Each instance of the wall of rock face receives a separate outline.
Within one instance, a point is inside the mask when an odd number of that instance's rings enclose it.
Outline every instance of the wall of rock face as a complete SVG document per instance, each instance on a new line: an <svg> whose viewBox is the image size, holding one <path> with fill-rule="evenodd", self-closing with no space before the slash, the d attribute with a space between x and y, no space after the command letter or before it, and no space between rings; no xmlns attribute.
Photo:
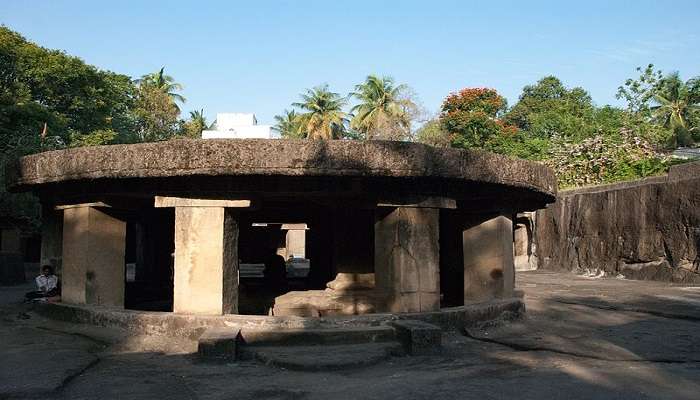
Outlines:
<svg viewBox="0 0 700 400"><path fill-rule="evenodd" d="M560 192L556 202L537 212L534 239L539 269L604 272L613 276L621 275L630 279L656 280L683 283L700 283L700 161L672 167L668 175L629 182Z"/></svg>

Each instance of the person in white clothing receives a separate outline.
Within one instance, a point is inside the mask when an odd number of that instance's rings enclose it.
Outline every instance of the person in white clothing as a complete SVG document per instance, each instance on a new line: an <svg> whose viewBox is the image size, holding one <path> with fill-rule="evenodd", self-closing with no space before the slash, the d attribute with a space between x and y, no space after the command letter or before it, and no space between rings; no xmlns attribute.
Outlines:
<svg viewBox="0 0 700 400"><path fill-rule="evenodd" d="M60 295L58 284L58 277L53 272L53 268L49 265L44 265L42 268L42 272L35 280L38 290L30 292L25 295L26 299L41 299Z"/></svg>

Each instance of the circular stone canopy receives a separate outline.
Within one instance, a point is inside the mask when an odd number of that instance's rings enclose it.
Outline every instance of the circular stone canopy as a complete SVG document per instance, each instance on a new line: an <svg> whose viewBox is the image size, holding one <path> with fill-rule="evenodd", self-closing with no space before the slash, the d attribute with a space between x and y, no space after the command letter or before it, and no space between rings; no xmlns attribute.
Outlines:
<svg viewBox="0 0 700 400"><path fill-rule="evenodd" d="M421 144L391 141L246 139L203 140L180 139L152 143L98 146L52 151L22 157L7 166L7 184L10 191L33 191L45 201L55 204L123 198L150 200L157 194L199 198L309 200L319 199L367 202L408 201L425 197L439 197L454 200L458 207L482 211L494 209L518 211L536 209L554 201L556 194L556 179L552 170L543 165L481 151L438 148Z"/></svg>

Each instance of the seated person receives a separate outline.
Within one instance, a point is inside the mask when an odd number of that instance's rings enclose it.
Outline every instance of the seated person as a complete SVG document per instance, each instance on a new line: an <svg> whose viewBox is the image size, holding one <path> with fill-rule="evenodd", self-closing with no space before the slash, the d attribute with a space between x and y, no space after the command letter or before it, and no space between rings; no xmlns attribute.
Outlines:
<svg viewBox="0 0 700 400"><path fill-rule="evenodd" d="M42 273L35 279L38 290L36 291L28 292L25 296L27 300L36 299L44 299L59 296L60 294L60 290L58 284L58 277L53 272L53 268L49 265L44 265L42 268Z"/></svg>

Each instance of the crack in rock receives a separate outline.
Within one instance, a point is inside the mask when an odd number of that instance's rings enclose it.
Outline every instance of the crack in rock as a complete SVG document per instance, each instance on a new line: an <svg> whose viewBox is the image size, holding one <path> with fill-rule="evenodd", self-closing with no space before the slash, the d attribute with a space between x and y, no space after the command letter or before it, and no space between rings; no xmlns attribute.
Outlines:
<svg viewBox="0 0 700 400"><path fill-rule="evenodd" d="M579 303L579 302L557 299L552 301L563 304L572 305L578 305L597 309L614 311L625 312L630 312L646 314L669 319L686 320L684 321L700 322L700 317L690 315L669 313L661 311L657 311L632 307L619 307L604 305L600 305L588 303Z"/></svg>
<svg viewBox="0 0 700 400"><path fill-rule="evenodd" d="M585 353L571 352L559 349L543 346L531 346L493 339L476 336L472 335L466 328L461 331L467 338L478 341L504 346L519 352L548 352L593 360L615 362L630 362L651 363L674 364L680 364L699 363L700 361L688 360L666 359L647 359L625 358L617 358L603 357Z"/></svg>

